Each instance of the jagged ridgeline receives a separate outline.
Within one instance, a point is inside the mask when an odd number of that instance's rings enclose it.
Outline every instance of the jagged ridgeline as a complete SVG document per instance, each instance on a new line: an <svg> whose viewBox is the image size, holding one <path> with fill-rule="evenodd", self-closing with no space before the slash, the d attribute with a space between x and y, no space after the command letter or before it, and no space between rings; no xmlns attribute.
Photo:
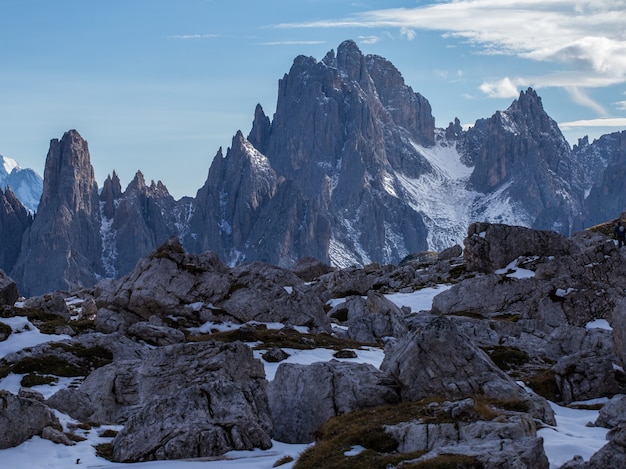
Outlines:
<svg viewBox="0 0 626 469"><path fill-rule="evenodd" d="M462 242L471 221L485 221L552 230L567 235L584 227L617 217L623 210L626 189L622 181L626 166L626 132L609 134L591 143L585 138L571 149L554 120L545 113L540 98L532 88L522 92L509 108L479 121L465 132L457 119L446 128L437 128L428 100L408 86L395 66L382 57L362 54L354 41L345 41L321 60L300 55L280 81L273 121L257 106L249 136L237 132L225 154L219 149L209 169L207 181L195 196L175 200L161 182L146 184L140 171L124 191L115 172L107 178L100 192L95 180L87 144L75 129L52 141L45 166L43 194L35 220L29 219L8 190L0 194L1 268L16 280L25 296L92 284L103 278L117 278L130 271L137 261L172 236L179 237L187 252L214 251L228 266L259 260L287 268L306 256L340 267L378 263L397 263L411 253L427 250L438 251Z"/></svg>

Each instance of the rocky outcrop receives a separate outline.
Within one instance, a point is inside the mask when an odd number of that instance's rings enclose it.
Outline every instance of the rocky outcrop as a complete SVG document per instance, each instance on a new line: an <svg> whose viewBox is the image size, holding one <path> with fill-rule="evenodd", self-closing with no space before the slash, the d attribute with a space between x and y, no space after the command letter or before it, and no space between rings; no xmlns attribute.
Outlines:
<svg viewBox="0 0 626 469"><path fill-rule="evenodd" d="M396 403L398 399L395 382L371 365L346 363L331 359L331 361L304 365L286 363L279 366L275 378L268 386L268 398L274 425L274 439L289 443L308 443L313 441L316 430L332 417L366 407Z"/></svg>
<svg viewBox="0 0 626 469"><path fill-rule="evenodd" d="M7 272L11 272L20 255L22 240L25 231L29 228L33 221L32 217L22 203L15 195L9 186L3 191L0 187L0 235L2 238L2 243L0 243L0 268Z"/></svg>
<svg viewBox="0 0 626 469"><path fill-rule="evenodd" d="M541 398L529 394L493 363L485 353L473 344L465 334L449 319L442 317L435 317L423 327L412 333L387 350L381 369L401 384L400 392L403 401L415 401L431 396L441 396L447 399L460 399L478 395L498 400L517 400L527 403L530 414L550 424L555 424L554 415L546 401Z"/></svg>
<svg viewBox="0 0 626 469"><path fill-rule="evenodd" d="M61 140L52 139L46 160L43 191L37 216L30 227L25 231L22 242L21 254L11 273L22 293L27 296L42 294L54 290L62 290L95 284L97 278L104 275L101 256L100 217L98 195L98 189L91 164L87 142L74 130L67 131Z"/></svg>
<svg viewBox="0 0 626 469"><path fill-rule="evenodd" d="M605 135L596 140L590 146L587 142L579 145L577 153L579 160L596 164L594 165L588 163L587 174L594 176L589 185L589 194L584 203L584 217L585 226L592 226L612 219L624 211L623 201L626 196L626 190L622 182L626 172L626 130Z"/></svg>
<svg viewBox="0 0 626 469"><path fill-rule="evenodd" d="M464 257L469 269L492 274L496 270L506 267L509 263L521 256L562 256L573 254L574 247L569 239L553 231L541 231L527 228L500 224L482 223L472 223L468 229L466 238L464 242Z"/></svg>
<svg viewBox="0 0 626 469"><path fill-rule="evenodd" d="M11 306L14 305L18 298L18 293L17 284L0 269L0 306L7 305Z"/></svg>
<svg viewBox="0 0 626 469"><path fill-rule="evenodd" d="M498 111L490 119L479 119L472 128L467 131L463 143L468 159L475 166L469 181L471 188L483 193L489 193L501 189L527 213L527 225L539 229L549 229L567 235L575 228L580 229L583 193L580 187L582 182L576 180L576 162L572 157L570 147L557 125L545 112L540 97L531 88L522 92L506 111Z"/></svg>
<svg viewBox="0 0 626 469"><path fill-rule="evenodd" d="M0 426L3 430L0 434L0 449L10 448L18 445L36 435L41 435L44 429L49 426L54 426L59 427L59 422L54 413L41 402L28 398L17 396L7 391L0 390Z"/></svg>
<svg viewBox="0 0 626 469"><path fill-rule="evenodd" d="M347 301L334 307L328 314L330 318L347 328L347 337L362 343L379 343L391 338L403 338L407 333L407 327L404 320L406 315L400 308L381 294L370 291L365 299L359 296L350 297Z"/></svg>
<svg viewBox="0 0 626 469"><path fill-rule="evenodd" d="M482 420L476 413L476 402L469 398L465 400L431 404L432 413L450 415L455 422L443 423L430 423L415 421L385 426L385 432L391 435L398 443L398 451L402 453L425 452L424 456L417 458L412 462L425 464L429 461L443 454L450 455L455 454L475 457L485 468L519 467L524 468L549 468L549 463L543 448L541 439L537 437L535 423L525 415L512 412L505 412L492 420Z"/></svg>
<svg viewBox="0 0 626 469"><path fill-rule="evenodd" d="M143 321L150 321L152 316L157 315L163 319L171 316L179 318L181 323L193 328L209 320L242 323L250 321L281 322L286 324L307 326L314 330L329 330L329 323L324 313L323 304L319 299L303 294L304 282L292 272L266 264L251 264L232 269L225 266L212 251L197 255L186 253L177 239L172 238L149 256L141 260L131 272L120 280L101 284L96 299L97 305L101 308L96 319L97 327L105 333L116 330L124 331L133 324Z"/></svg>
<svg viewBox="0 0 626 469"><path fill-rule="evenodd" d="M91 373L78 389L68 388L58 392L48 400L48 404L84 421L103 423L126 423L113 441L114 460L127 462L157 459L175 459L218 455L233 449L270 448L272 425L266 394L266 384L262 364L253 358L251 349L241 343L223 344L211 342L180 344L156 348L147 353L141 359L116 361Z"/></svg>

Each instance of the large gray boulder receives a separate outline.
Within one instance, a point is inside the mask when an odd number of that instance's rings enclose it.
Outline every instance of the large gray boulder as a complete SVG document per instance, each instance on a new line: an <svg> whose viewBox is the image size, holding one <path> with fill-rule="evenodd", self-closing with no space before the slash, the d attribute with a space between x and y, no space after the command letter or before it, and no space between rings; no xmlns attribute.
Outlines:
<svg viewBox="0 0 626 469"><path fill-rule="evenodd" d="M486 273L492 273L496 270L504 267L520 256L536 255L541 256L557 256L570 254L575 246L565 237L553 231L542 231L519 226L478 222L470 225L467 232L467 236L464 241L464 256L468 269Z"/></svg>
<svg viewBox="0 0 626 469"><path fill-rule="evenodd" d="M232 321L242 324L249 321L274 322L310 327L314 331L330 331L330 325L325 315L323 302L318 298L304 293L304 281L292 272L268 264L256 263L230 269L219 260L214 252L206 252L198 255L186 253L177 238L171 238L150 255L140 260L131 272L117 281L106 281L98 285L96 303L100 309L96 318L96 326L104 332L115 331L125 332L133 323L149 321L152 316L176 318L179 323L186 327L196 326L207 321Z"/></svg>
<svg viewBox="0 0 626 469"><path fill-rule="evenodd" d="M601 397L612 396L619 392L620 387L615 378L614 357L606 354L598 355L595 351L588 350L561 358L552 369L555 373L556 383L560 391L562 401L566 404L576 401L583 401Z"/></svg>
<svg viewBox="0 0 626 469"><path fill-rule="evenodd" d="M4 305L13 306L17 300L19 296L18 290L16 282L11 279L4 271L0 270L0 306Z"/></svg>
<svg viewBox="0 0 626 469"><path fill-rule="evenodd" d="M328 420L332 417L353 411L361 408L398 402L397 386L389 377L371 365L345 362L333 360L305 365L284 363L279 366L274 379L268 386L268 398L274 424L274 439L289 443L308 443L314 440L314 433Z"/></svg>
<svg viewBox="0 0 626 469"><path fill-rule="evenodd" d="M250 389L228 380L216 380L199 386L195 385L159 399L153 399L131 416L113 441L113 460L123 462L191 458L213 456L217 456L231 450L269 449L272 445L271 440L271 423L263 411L252 405L254 401L250 394Z"/></svg>
<svg viewBox="0 0 626 469"><path fill-rule="evenodd" d="M272 421L267 399L265 374L262 363L253 357L252 350L241 342L223 343L207 341L158 347L149 351L141 359L116 361L96 370L88 376L78 389L67 388L48 398L48 404L82 421L126 425L113 442L114 458L119 461L131 461L212 456L234 449L268 448L271 444Z"/></svg>
<svg viewBox="0 0 626 469"><path fill-rule="evenodd" d="M53 412L44 404L38 400L17 396L5 390L0 390L0 429L0 449L4 449L16 446L36 435L40 435L45 428L49 426L60 426L59 422Z"/></svg>
<svg viewBox="0 0 626 469"><path fill-rule="evenodd" d="M475 402L472 398L461 401L447 402L432 409L449 408L452 415L457 414L454 422L430 423L419 421L411 421L385 426L385 432L391 435L398 443L398 451L403 453L414 452L426 453L414 461L424 463L442 454L450 455L454 454L472 456L482 463L481 467L494 469L507 468L547 469L549 465L548 460L543 448L542 439L537 437L535 423L527 415L510 412L492 420L470 419Z"/></svg>
<svg viewBox="0 0 626 469"><path fill-rule="evenodd" d="M378 292L370 291L365 299L360 296L349 297L346 301L332 309L327 315L347 327L347 337L353 340L364 343L380 343L391 337L398 338L404 337L408 330L404 320L405 314L397 305Z"/></svg>
<svg viewBox="0 0 626 469"><path fill-rule="evenodd" d="M476 396L481 396L504 401L514 400L525 402L531 415L549 424L555 424L554 414L547 402L538 396L529 394L493 363L486 353L473 344L451 319L443 317L434 317L430 321L395 344L387 347L381 369L400 383L402 401L416 401L427 397L440 396L449 399L459 399Z"/></svg>
<svg viewBox="0 0 626 469"><path fill-rule="evenodd" d="M612 428L617 426L626 424L626 396L620 394L615 396L603 405L599 412L599 415L595 422L595 425L607 428Z"/></svg>
<svg viewBox="0 0 626 469"><path fill-rule="evenodd" d="M626 297L615 306L612 315L612 322L611 320L613 340L615 347L615 352L617 355L620 365L626 368Z"/></svg>

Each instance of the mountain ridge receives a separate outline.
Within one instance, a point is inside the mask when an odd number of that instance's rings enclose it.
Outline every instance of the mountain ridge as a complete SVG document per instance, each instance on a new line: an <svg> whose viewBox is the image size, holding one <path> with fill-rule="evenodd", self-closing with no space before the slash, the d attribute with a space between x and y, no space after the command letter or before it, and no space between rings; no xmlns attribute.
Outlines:
<svg viewBox="0 0 626 469"><path fill-rule="evenodd" d="M592 224L599 213L611 220L624 210L618 206L626 197L626 192L604 168L617 175L626 167L626 131L607 135L590 143L584 138L571 149L554 121L548 116L536 91L529 87L505 111L498 111L464 132L457 119L445 129L435 127L429 101L404 83L401 73L385 58L362 54L353 41L345 41L320 60L299 55L279 83L277 107L271 120L257 104L249 136L237 131L225 153L220 147L209 168L206 182L194 196L175 200L160 181L147 185L140 170L124 191L115 171L109 175L99 191L89 162L87 143L73 130L52 142L46 165L74 175L60 202L52 173L45 173L42 204L35 223L22 234L21 251L15 264L0 265L17 279L21 291L32 296L52 289L92 284L103 278L117 277L130 271L136 261L170 237L178 237L189 252L214 251L229 266L258 260L287 268L306 256L337 266L397 263L411 253L427 250L439 251L461 242L471 221L486 221L553 230L566 235ZM34 280L35 265L45 265L44 257L32 263L31 274L24 270L33 251L45 242L32 233L60 226L57 244L42 251L61 251L60 259L50 276L60 281L53 284ZM70 243L72 226L81 233L80 239ZM609 187L613 205L602 198ZM55 216L61 213L67 223L59 225ZM68 148L66 153L53 150L59 146Z"/></svg>

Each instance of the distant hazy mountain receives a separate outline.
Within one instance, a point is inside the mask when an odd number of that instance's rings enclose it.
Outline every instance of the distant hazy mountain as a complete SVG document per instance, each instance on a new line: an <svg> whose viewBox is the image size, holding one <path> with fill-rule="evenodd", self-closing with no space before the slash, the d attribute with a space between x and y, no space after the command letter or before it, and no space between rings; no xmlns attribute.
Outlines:
<svg viewBox="0 0 626 469"><path fill-rule="evenodd" d="M26 208L33 212L37 211L43 188L43 179L34 170L27 168L21 168L17 162L10 158L0 155L0 187L3 191L9 185L13 192Z"/></svg>
<svg viewBox="0 0 626 469"><path fill-rule="evenodd" d="M287 267L307 255L337 266L397 263L412 252L443 249L463 242L470 222L485 221L553 230L566 235L587 226L619 216L626 203L626 131L603 136L591 143L584 137L572 149L532 88L524 91L506 110L498 111L464 131L457 120L444 128L436 128L428 100L405 84L400 72L387 59L372 55L364 56L353 41L346 41L320 61L300 55L279 83L277 107L271 120L258 105L249 135L237 131L227 152L219 150L209 169L207 180L194 196L175 201L161 181L148 184L140 171L124 191L115 172L107 178L100 192L94 178L87 144L75 130L68 131L61 140L52 140L46 163L41 205L34 221L15 215L0 223L0 235L13 239L13 261L0 266L17 281L22 293L28 295L92 284L102 278L118 277L130 271L136 261L175 235L189 252L213 251L227 264L261 261ZM16 205L10 193L5 206Z"/></svg>

